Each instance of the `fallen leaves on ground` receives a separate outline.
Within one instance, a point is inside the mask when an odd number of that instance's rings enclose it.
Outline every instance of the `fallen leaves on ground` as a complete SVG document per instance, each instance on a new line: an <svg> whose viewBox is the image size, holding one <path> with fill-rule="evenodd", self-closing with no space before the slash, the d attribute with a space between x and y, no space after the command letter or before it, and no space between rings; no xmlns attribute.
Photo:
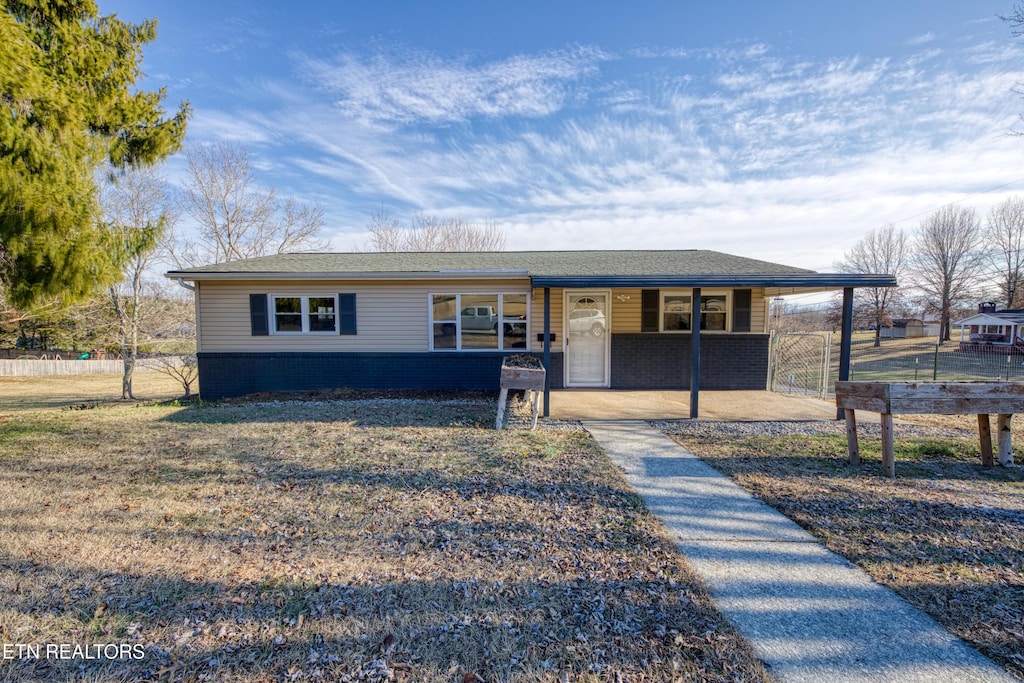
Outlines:
<svg viewBox="0 0 1024 683"><path fill-rule="evenodd" d="M746 643L721 619L657 524L587 435L574 427L530 431L490 429L495 397L430 400L409 396L343 400L322 396L302 403L269 396L257 403L22 413L16 429L0 432L0 641L15 643L139 644L145 657L77 661L23 658L0 661L0 680L53 679L216 681L751 681L768 679Z"/></svg>

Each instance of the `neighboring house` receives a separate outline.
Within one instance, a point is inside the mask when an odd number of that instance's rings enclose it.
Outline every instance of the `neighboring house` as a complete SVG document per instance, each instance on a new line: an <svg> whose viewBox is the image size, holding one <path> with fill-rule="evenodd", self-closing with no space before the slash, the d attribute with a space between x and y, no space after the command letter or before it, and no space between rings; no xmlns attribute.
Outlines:
<svg viewBox="0 0 1024 683"><path fill-rule="evenodd" d="M842 289L852 298L853 287L895 286L891 275L826 274L710 251L616 251L286 254L169 272L166 276L195 283L200 388L205 399L217 399L260 391L330 388L497 389L502 356L512 353L541 354L545 361L551 388L586 387L621 389L765 389L768 364L768 306L773 296ZM690 386L694 367L700 382Z"/></svg>
<svg viewBox="0 0 1024 683"><path fill-rule="evenodd" d="M994 302L984 302L978 305L978 314L951 324L960 328L960 350L967 352L984 353L1024 353L1024 309L1006 309L998 310Z"/></svg>

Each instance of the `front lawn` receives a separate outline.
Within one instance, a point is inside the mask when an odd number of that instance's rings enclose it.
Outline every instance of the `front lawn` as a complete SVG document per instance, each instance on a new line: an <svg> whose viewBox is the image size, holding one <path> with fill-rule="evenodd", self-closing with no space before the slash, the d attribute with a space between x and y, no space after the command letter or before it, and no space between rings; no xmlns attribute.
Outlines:
<svg viewBox="0 0 1024 683"><path fill-rule="evenodd" d="M652 517L584 431L571 428L498 432L493 429L493 398L429 400L380 397L370 400L243 403L184 407L135 405L75 410L34 410L0 413L0 643L42 649L39 659L22 653L0 659L0 680L216 681L730 681L767 680L746 644L716 612ZM46 644L68 645L68 657L46 656Z"/></svg>

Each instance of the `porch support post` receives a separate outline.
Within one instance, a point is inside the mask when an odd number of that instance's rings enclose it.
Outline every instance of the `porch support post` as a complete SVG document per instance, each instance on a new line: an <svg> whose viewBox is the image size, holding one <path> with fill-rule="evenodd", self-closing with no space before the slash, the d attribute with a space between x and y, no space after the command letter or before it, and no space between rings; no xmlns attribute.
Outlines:
<svg viewBox="0 0 1024 683"><path fill-rule="evenodd" d="M690 401L690 418L695 420L698 416L699 400L700 354L701 300L701 288L695 286L692 290L691 303L691 323L692 355Z"/></svg>
<svg viewBox="0 0 1024 683"><path fill-rule="evenodd" d="M545 381L543 399L543 417L549 417L550 411L551 356L551 340L550 309L551 305L550 298L550 288L545 286L543 298L544 321L543 344L543 354L545 370Z"/></svg>
<svg viewBox="0 0 1024 683"><path fill-rule="evenodd" d="M843 381L849 381L852 345L854 288L848 287L843 289L840 356L838 380ZM836 420L845 419L845 409L837 408Z"/></svg>

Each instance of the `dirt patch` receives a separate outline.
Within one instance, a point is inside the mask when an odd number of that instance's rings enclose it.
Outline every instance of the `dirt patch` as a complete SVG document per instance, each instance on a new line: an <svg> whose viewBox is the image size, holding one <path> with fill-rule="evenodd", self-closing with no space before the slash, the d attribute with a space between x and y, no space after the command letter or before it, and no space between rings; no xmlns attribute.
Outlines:
<svg viewBox="0 0 1024 683"><path fill-rule="evenodd" d="M1024 679L1024 537L1024 471L1020 468L982 468L970 416L956 422L944 415L941 433L928 437L927 430L915 429L915 436L896 436L897 479L889 481L880 474L880 441L877 437L861 438L862 466L849 467L844 434L794 434L771 436L724 436L705 425L701 433L688 433L685 426L670 427L679 442L814 534L830 549L846 557L938 621L942 625L1006 667L1013 675ZM963 423L964 438L949 437L949 428Z"/></svg>

